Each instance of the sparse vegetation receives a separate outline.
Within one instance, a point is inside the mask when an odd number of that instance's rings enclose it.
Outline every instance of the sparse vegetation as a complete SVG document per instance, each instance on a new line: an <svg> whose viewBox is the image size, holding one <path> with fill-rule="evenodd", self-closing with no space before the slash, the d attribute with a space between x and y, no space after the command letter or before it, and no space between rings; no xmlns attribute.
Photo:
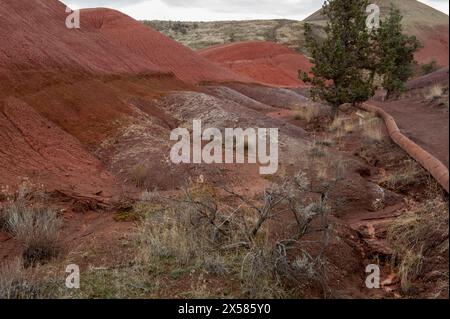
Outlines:
<svg viewBox="0 0 450 319"><path fill-rule="evenodd" d="M386 134L384 130L385 125L383 121L379 117L375 116L372 117L365 120L364 121L361 128L362 130L363 135L367 140L369 143L375 141L375 142L379 142L383 141L386 137Z"/></svg>
<svg viewBox="0 0 450 319"><path fill-rule="evenodd" d="M34 269L24 269L23 262L20 258L18 258L8 262L4 262L0 264L0 299L42 299L55 297L58 291L57 286L54 281L46 277L45 275L37 273Z"/></svg>
<svg viewBox="0 0 450 319"><path fill-rule="evenodd" d="M23 258L26 266L33 266L40 263L46 262L59 255L61 248L59 241L62 222L58 217L56 211L40 202L32 204L27 201L28 192L22 188L12 201L4 208L3 213L6 221L4 227L23 245Z"/></svg>
<svg viewBox="0 0 450 319"><path fill-rule="evenodd" d="M442 97L444 93L444 89L441 85L437 84L436 84L431 87L426 95L426 99L429 100L433 101L438 99Z"/></svg>
<svg viewBox="0 0 450 319"><path fill-rule="evenodd" d="M324 137L326 138L320 139L315 141L315 145L320 146L328 147L332 147L335 143L336 142L332 139L328 137Z"/></svg>
<svg viewBox="0 0 450 319"><path fill-rule="evenodd" d="M328 128L329 132L333 133L335 138L339 139L351 133L356 131L357 125L356 118L345 116L340 116L340 115L335 117L333 121Z"/></svg>
<svg viewBox="0 0 450 319"><path fill-rule="evenodd" d="M435 274L433 287L434 293L431 297L443 297L448 289L448 251L449 247L448 236L448 226L449 222L448 201L439 197L427 200L423 203L410 203L407 211L393 223L389 231L388 235L395 251L394 260L399 266L399 273L401 281L401 285L404 292L411 293L414 287L415 280L426 272L432 271L427 265L433 264Z"/></svg>
<svg viewBox="0 0 450 319"><path fill-rule="evenodd" d="M144 189L146 188L149 182L149 176L150 172L148 167L142 164L140 164L133 167L131 174L132 181L135 185L136 187Z"/></svg>
<svg viewBox="0 0 450 319"><path fill-rule="evenodd" d="M438 70L439 67L438 66L436 60L432 60L431 62L424 64L421 65L421 67L422 75L426 75L434 72Z"/></svg>
<svg viewBox="0 0 450 319"><path fill-rule="evenodd" d="M312 105L302 105L295 108L294 109L294 119L299 120L304 120L308 123L312 122L314 119L318 118L321 114L321 110L318 106Z"/></svg>
<svg viewBox="0 0 450 319"><path fill-rule="evenodd" d="M391 172L385 179L381 184L385 188L398 192L404 192L411 188L415 186L420 185L426 182L429 174L416 162L412 158L404 161L401 168Z"/></svg>
<svg viewBox="0 0 450 319"><path fill-rule="evenodd" d="M284 286L284 280L288 274L286 268L281 272L280 264L280 247L288 248L299 241L308 230L308 226L318 213L304 204L301 194L308 189L308 182L303 174L298 174L293 180L285 181L282 185L266 191L263 197L263 205L259 205L230 190L223 190L242 203L238 206L230 206L218 202L214 192L207 185L192 185L186 189L183 197L165 201L166 209L156 214L148 214L141 228L139 249L141 262L154 268L157 264L170 265L178 274L183 274L182 269L197 269L216 276L233 275L242 283L242 295L253 298L280 297L289 295L292 291ZM278 211L287 205L297 223L297 230L291 237L272 243L268 242L266 226L276 217ZM293 262L286 259L282 267L288 267L290 275L295 267L289 265ZM289 258L285 254L283 258Z"/></svg>
<svg viewBox="0 0 450 319"><path fill-rule="evenodd" d="M310 155L316 158L324 157L328 155L327 154L325 150L323 148L319 147L316 146L316 147L311 148Z"/></svg>
<svg viewBox="0 0 450 319"><path fill-rule="evenodd" d="M211 46L226 43L233 39L241 41L270 41L286 45L298 51L303 51L302 41L298 41L298 37L302 32L303 26L303 22L294 20L255 20L251 21L235 21L193 22L182 22L186 29L186 33L176 32L175 22L171 21L143 21L143 23L159 31L181 43L195 50L203 49ZM234 37L229 36L234 33Z"/></svg>

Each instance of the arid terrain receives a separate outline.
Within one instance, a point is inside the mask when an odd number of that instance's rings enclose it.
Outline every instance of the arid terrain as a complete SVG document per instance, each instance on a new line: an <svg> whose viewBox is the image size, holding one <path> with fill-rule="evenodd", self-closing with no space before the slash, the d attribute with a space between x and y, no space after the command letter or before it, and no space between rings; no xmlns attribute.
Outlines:
<svg viewBox="0 0 450 319"><path fill-rule="evenodd" d="M304 37L304 23L310 24L315 35L320 38L324 36L323 29L326 22L320 10L307 17L304 21L285 20L224 21L206 22L166 21L144 21L144 23L195 50L203 49L213 46L236 42L251 41L267 41L282 44L299 52L306 53ZM448 51L449 37L448 16L415 0L402 0L393 2L403 11L403 26L406 33L416 36L424 46L417 54L416 59L419 64L429 63L434 60L441 67L448 66ZM380 6L382 16L389 11L391 1L387 0L370 1Z"/></svg>
<svg viewBox="0 0 450 319"><path fill-rule="evenodd" d="M34 1L18 0L0 3L0 298L448 298L448 193L429 172L390 139L385 123L375 114L345 104L334 119L329 105L309 99L309 87L297 77L300 70L308 72L312 66L302 45L303 21L260 21L200 23L151 22L156 29L112 9L81 9L81 29L67 29L65 5L57 0ZM386 101L378 95L368 102L392 114L402 133L448 167L449 138L448 17L413 0L402 0L400 8L405 12L406 30L423 41L424 46L415 57L420 66L435 60L436 68L412 79L402 97ZM170 158L172 145L171 132L178 127L192 132L193 120L201 120L204 128L216 128L220 133L229 128L279 128L279 166L276 174L260 175L260 163L228 164L175 164ZM81 289L66 288L67 264L81 267ZM368 264L381 266L381 288L369 289L366 284ZM323 22L319 12L306 19L315 25L318 36ZM254 146L248 141L240 148L246 160Z"/></svg>

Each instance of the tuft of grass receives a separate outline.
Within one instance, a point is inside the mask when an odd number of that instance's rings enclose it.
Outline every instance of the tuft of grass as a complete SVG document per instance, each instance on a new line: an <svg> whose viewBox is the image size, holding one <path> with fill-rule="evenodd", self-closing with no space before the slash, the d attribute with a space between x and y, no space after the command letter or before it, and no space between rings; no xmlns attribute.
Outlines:
<svg viewBox="0 0 450 319"><path fill-rule="evenodd" d="M402 288L406 293L411 291L414 286L414 282L422 276L427 264L433 265L432 270L442 268L441 275L437 279L437 283L436 287L441 286L446 284L448 289L448 276L445 276L445 272L448 271L448 249L449 241L448 237L449 231L448 227L449 223L449 218L448 201L440 197L428 200L422 203L412 203L405 214L398 218L391 226L388 230L388 239L391 244L394 251L393 259L399 266L399 273ZM443 256L447 256L447 263L443 257Z"/></svg>
<svg viewBox="0 0 450 319"><path fill-rule="evenodd" d="M304 120L308 123L310 123L322 115L322 111L318 105L302 105L294 108L293 116L295 120Z"/></svg>
<svg viewBox="0 0 450 319"><path fill-rule="evenodd" d="M149 178L148 178L150 173L149 168L144 165L140 164L141 165L137 165L132 169L131 174L131 179L134 185L138 188L145 188L148 186Z"/></svg>
<svg viewBox="0 0 450 319"><path fill-rule="evenodd" d="M399 272L401 286L402 290L406 293L410 291L412 287L412 281L418 277L421 273L423 264L423 260L424 258L421 251L415 251L411 249L405 252L402 258L398 272Z"/></svg>
<svg viewBox="0 0 450 319"><path fill-rule="evenodd" d="M57 289L55 282L46 277L33 272L24 268L22 259L13 259L15 260L0 264L0 299L43 299L54 298L56 297Z"/></svg>
<svg viewBox="0 0 450 319"><path fill-rule="evenodd" d="M319 153L313 153L316 154L313 166L316 174L316 177L324 182L335 182L343 178L345 170L345 162L341 158L321 149L316 151L312 150Z"/></svg>
<svg viewBox="0 0 450 319"><path fill-rule="evenodd" d="M410 188L416 185L420 185L426 182L429 174L416 162L413 160L409 159L404 162L404 166L400 169L394 171L390 173L387 177L381 184L382 187L398 192L405 192Z"/></svg>
<svg viewBox="0 0 450 319"><path fill-rule="evenodd" d="M287 296L287 293L279 281L275 280L275 271L276 259L269 247L271 246L267 243L254 246L251 251L246 254L242 262L240 274L242 293L248 298L256 299L263 298L283 298Z"/></svg>
<svg viewBox="0 0 450 319"><path fill-rule="evenodd" d="M323 148L319 147L312 147L310 151L310 155L315 158L322 158L327 156L327 153Z"/></svg>
<svg viewBox="0 0 450 319"><path fill-rule="evenodd" d="M135 222L144 220L147 216L158 213L164 210L164 206L158 203L146 201L142 201L136 203L132 208L119 211L114 217L114 220L118 222Z"/></svg>
<svg viewBox="0 0 450 319"><path fill-rule="evenodd" d="M442 97L444 93L444 89L441 85L435 84L429 90L425 97L428 100L434 101Z"/></svg>
<svg viewBox="0 0 450 319"><path fill-rule="evenodd" d="M357 126L357 123L355 118L339 116L337 116L330 125L328 129L331 132L335 134L337 138L340 138L345 136L355 131Z"/></svg>
<svg viewBox="0 0 450 319"><path fill-rule="evenodd" d="M190 226L188 220L184 220L174 212L166 212L155 221L151 218L147 219L144 223L140 231L141 256L144 261L151 262L157 260L161 261L168 260L172 260L179 266L185 266L202 253L204 242L199 240L200 234L193 230Z"/></svg>
<svg viewBox="0 0 450 319"><path fill-rule="evenodd" d="M23 255L25 266L33 266L40 263L45 263L58 256L62 248L60 244L60 233L62 225L62 221L58 217L56 211L48 207L37 206L35 207L28 207L24 202L17 201L9 205L6 209L6 229L23 245Z"/></svg>
<svg viewBox="0 0 450 319"><path fill-rule="evenodd" d="M155 274L150 274L148 269L143 269L135 265L131 265L127 263L126 265L120 265L114 268L90 268L85 271L81 277L80 289L74 289L67 292L70 298L91 299L95 299L99 298L104 299L146 298L159 298L158 292L161 286L160 280L153 275Z"/></svg>
<svg viewBox="0 0 450 319"><path fill-rule="evenodd" d="M315 144L318 146L332 147L335 143L331 138L322 138L324 139L316 140Z"/></svg>
<svg viewBox="0 0 450 319"><path fill-rule="evenodd" d="M363 122L362 127L361 127L363 135L368 141L373 142L373 141L378 142L385 140L384 127L384 122L379 118L375 116L373 116L373 117Z"/></svg>

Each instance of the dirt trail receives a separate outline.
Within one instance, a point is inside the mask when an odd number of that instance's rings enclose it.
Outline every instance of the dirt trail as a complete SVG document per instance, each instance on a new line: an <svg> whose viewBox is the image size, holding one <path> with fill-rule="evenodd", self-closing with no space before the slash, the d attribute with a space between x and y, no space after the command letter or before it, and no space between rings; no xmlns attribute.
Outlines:
<svg viewBox="0 0 450 319"><path fill-rule="evenodd" d="M376 106L380 107L393 116L403 134L407 136L417 144L441 161L445 165L449 168L449 115L448 110L433 106L417 99L413 98L387 102L371 101L370 103Z"/></svg>

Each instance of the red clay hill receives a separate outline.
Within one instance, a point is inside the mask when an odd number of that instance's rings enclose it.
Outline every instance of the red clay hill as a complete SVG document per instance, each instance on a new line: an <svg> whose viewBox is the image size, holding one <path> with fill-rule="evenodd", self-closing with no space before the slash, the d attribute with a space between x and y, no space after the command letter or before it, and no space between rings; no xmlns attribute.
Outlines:
<svg viewBox="0 0 450 319"><path fill-rule="evenodd" d="M172 72L180 79L189 83L196 83L206 81L220 82L231 81L247 82L249 79L237 75L225 68L219 66L200 56L190 49L176 42L162 34L150 28L118 11L107 9L86 9L81 11L81 17L83 25L93 32L104 36L112 43L117 46L125 49L142 59Z"/></svg>
<svg viewBox="0 0 450 319"><path fill-rule="evenodd" d="M245 78L209 61L165 36L147 28L131 18L116 11L104 9L87 10L81 11L81 29L68 29L65 24L67 14L65 5L56 0L35 1L16 0L12 1L0 1L0 121L0 185L16 186L23 178L29 178L51 190L77 197L101 197L106 200L118 195L117 183L104 164L92 155L104 141L114 137L117 132L133 123L136 112L131 99L139 98L148 101L178 89L196 90L195 85L203 81L215 82L230 81L248 82Z"/></svg>
<svg viewBox="0 0 450 319"><path fill-rule="evenodd" d="M242 42L216 46L198 51L200 55L220 64L239 74L250 78L262 84L283 87L296 87L306 85L298 79L298 70L309 71L312 65L306 57L285 46L271 42L253 41L250 42Z"/></svg>

